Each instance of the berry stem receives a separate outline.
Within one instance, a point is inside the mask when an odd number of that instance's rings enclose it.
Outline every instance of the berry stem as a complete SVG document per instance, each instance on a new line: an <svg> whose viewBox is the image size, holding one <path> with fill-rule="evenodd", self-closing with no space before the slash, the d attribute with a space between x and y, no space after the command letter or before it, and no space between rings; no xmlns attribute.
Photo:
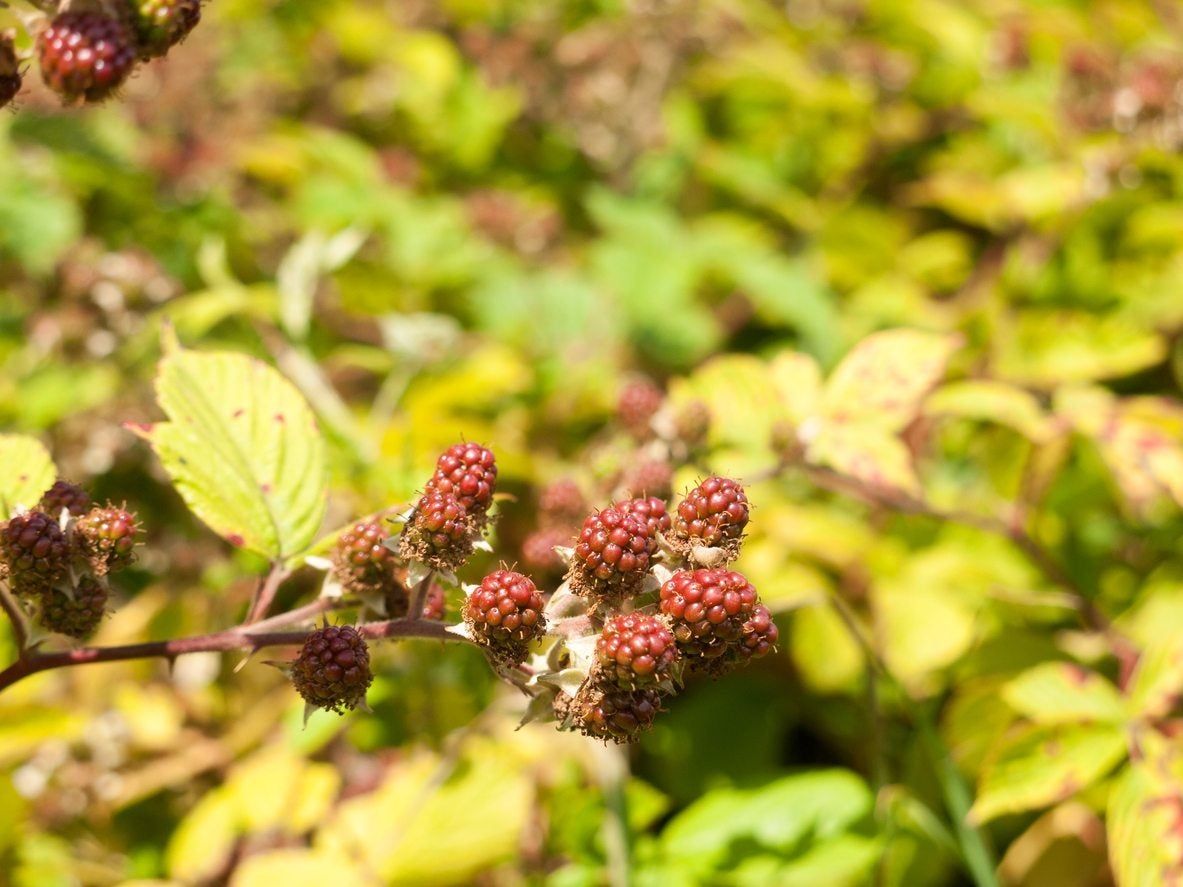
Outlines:
<svg viewBox="0 0 1183 887"><path fill-rule="evenodd" d="M33 674L45 671L95 663L157 658L172 660L180 656L199 652L254 651L273 646L293 646L302 644L313 629L278 632L260 631L258 626L250 627L242 625L219 632L161 641L106 647L82 647L69 650L41 653L26 650L18 660L0 672L0 691ZM405 618L360 624L356 629L366 639L398 639L421 638L445 641L469 641L449 631L445 625L434 621ZM267 621L274 626L278 620L296 616L298 610ZM308 612L300 612L301 617L307 617Z"/></svg>
<svg viewBox="0 0 1183 887"><path fill-rule="evenodd" d="M273 603L280 587L285 579L290 575L290 570L278 561L273 563L271 569L265 578L261 579L252 601L245 624L253 624L263 619Z"/></svg>
<svg viewBox="0 0 1183 887"><path fill-rule="evenodd" d="M413 589L406 618L413 620L419 620L422 616L428 593L436 574L436 570L429 570L419 583Z"/></svg>
<svg viewBox="0 0 1183 887"><path fill-rule="evenodd" d="M19 654L23 656L28 644L29 633L22 611L5 586L0 583L0 606L8 616L12 626L12 630Z"/></svg>

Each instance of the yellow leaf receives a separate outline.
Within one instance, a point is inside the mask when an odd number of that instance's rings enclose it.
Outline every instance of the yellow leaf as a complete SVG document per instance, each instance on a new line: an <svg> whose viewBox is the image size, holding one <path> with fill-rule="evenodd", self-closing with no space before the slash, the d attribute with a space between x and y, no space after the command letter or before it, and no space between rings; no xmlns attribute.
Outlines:
<svg viewBox="0 0 1183 887"><path fill-rule="evenodd" d="M358 865L347 855L329 853L322 850L284 849L252 856L239 865L230 881L230 887L315 887L365 885L375 883L363 867Z"/></svg>
<svg viewBox="0 0 1183 887"><path fill-rule="evenodd" d="M829 466L840 473L881 491L898 490L913 496L920 496L921 488L908 449L900 440L877 424L834 422L821 425L812 436L807 435L806 458L811 463Z"/></svg>

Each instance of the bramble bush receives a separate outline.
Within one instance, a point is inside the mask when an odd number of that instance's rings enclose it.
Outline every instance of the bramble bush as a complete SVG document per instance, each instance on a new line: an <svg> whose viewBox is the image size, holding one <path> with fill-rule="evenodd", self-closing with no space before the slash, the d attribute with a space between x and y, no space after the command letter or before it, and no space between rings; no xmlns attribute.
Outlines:
<svg viewBox="0 0 1183 887"><path fill-rule="evenodd" d="M1179 162L1183 116L1177 18L1164 3L806 2L369 2L32 4L14 1L0 16L0 127L0 715L0 883L33 885L198 884L899 885L1160 886L1180 879L1183 779L1179 701L1183 686L1183 371ZM66 51L86 43L103 77Z"/></svg>

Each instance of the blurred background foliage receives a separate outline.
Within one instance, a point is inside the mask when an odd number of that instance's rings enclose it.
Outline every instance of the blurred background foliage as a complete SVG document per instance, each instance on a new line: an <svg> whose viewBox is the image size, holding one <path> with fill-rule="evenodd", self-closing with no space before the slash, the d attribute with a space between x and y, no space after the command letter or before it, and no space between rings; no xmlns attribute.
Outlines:
<svg viewBox="0 0 1183 887"><path fill-rule="evenodd" d="M752 476L772 462L773 420L810 417L807 354L827 373L867 333L899 326L960 337L950 376L904 433L929 502L1028 521L1082 591L1140 647L1171 639L1183 626L1181 407L1183 247L1183 14L1169 3L948 0L568 0L564 1L213 0L193 37L101 109L64 113L38 85L0 123L0 427L41 436L65 474L140 510L149 540L100 643L205 631L240 620L260 564L216 539L187 512L146 447L120 425L157 418L150 385L164 320L191 346L251 352L275 363L308 397L329 437L333 483L327 528L411 497L442 448L463 436L495 447L508 493L496 549L511 562L533 524L533 490L558 476L609 477L629 454L606 433L620 386L640 372L667 383L674 401L705 400L715 413L709 468ZM496 684L478 653L421 642L383 647L369 715L316 715L304 730L297 698L274 670L215 655L44 673L3 693L0 709L0 881L19 887L124 884L599 884L622 876L609 822L625 822L635 884L967 884L966 865L942 810L939 757L917 736L916 709L933 722L968 782L995 791L987 829L1005 884L1108 884L1105 809L1140 817L1138 770L1114 788L1112 733L1072 734L1080 770L1052 768L1055 784L998 800L998 760L1044 708L1012 683L1039 663L1077 661L1116 681L1118 669L1063 596L1011 541L971 528L867 506L792 478L755 485L752 535L740 565L779 613L781 653L726 682L694 684L630 756L631 770L590 742L534 726L515 732L521 702ZM858 615L899 685L878 685L828 598L837 594ZM314 591L299 575L283 591L287 605Z"/></svg>

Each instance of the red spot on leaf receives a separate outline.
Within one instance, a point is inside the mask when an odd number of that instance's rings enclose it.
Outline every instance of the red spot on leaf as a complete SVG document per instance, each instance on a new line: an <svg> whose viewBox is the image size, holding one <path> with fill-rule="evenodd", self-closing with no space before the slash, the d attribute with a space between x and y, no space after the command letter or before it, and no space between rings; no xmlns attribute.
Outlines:
<svg viewBox="0 0 1183 887"><path fill-rule="evenodd" d="M272 490L272 486L268 483L264 483L260 485L261 492L265 494L269 494Z"/></svg>
<svg viewBox="0 0 1183 887"><path fill-rule="evenodd" d="M236 419L242 417L245 413L245 409L240 407L233 412L232 417Z"/></svg>
<svg viewBox="0 0 1183 887"><path fill-rule="evenodd" d="M276 421L282 424L286 422L286 419L283 413L276 413L274 417Z"/></svg>
<svg viewBox="0 0 1183 887"><path fill-rule="evenodd" d="M240 534L235 533L227 536L227 540L233 545L237 547L244 547L245 541Z"/></svg>
<svg viewBox="0 0 1183 887"><path fill-rule="evenodd" d="M1065 665L1064 672L1068 680L1078 685L1082 685L1088 682L1089 676L1089 672L1081 666L1073 664Z"/></svg>

